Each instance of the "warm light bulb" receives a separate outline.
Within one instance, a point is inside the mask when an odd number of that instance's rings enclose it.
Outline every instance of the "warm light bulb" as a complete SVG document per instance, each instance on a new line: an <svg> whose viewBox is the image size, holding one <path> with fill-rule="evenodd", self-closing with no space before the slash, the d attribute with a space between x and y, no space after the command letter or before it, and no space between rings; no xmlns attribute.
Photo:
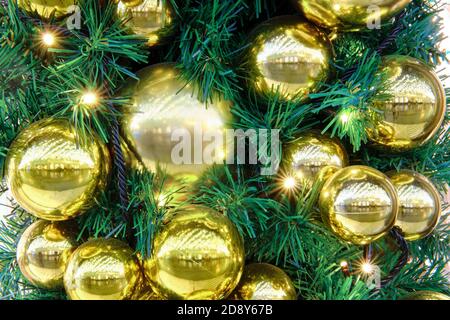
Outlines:
<svg viewBox="0 0 450 320"><path fill-rule="evenodd" d="M373 266L370 262L366 262L362 264L361 269L364 273L369 274L371 274L373 271Z"/></svg>
<svg viewBox="0 0 450 320"><path fill-rule="evenodd" d="M42 41L45 46L50 47L54 45L56 41L55 35L48 31L42 34Z"/></svg>
<svg viewBox="0 0 450 320"><path fill-rule="evenodd" d="M97 93L90 91L83 94L80 100L81 103L87 105L96 105L99 99Z"/></svg>
<svg viewBox="0 0 450 320"><path fill-rule="evenodd" d="M345 112L341 114L340 117L341 122L345 124L346 123L349 121L349 114L346 112Z"/></svg>
<svg viewBox="0 0 450 320"><path fill-rule="evenodd" d="M286 189L293 189L296 185L296 181L294 177L288 177L284 179L283 186Z"/></svg>
<svg viewBox="0 0 450 320"><path fill-rule="evenodd" d="M340 266L342 267L340 268L344 268L348 267L348 265L347 261L341 261Z"/></svg>

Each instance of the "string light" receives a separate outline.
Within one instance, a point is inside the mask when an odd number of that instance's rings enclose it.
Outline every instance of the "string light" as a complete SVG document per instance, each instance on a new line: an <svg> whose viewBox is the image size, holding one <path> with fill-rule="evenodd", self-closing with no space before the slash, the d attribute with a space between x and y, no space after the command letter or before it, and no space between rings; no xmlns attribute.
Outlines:
<svg viewBox="0 0 450 320"><path fill-rule="evenodd" d="M96 92L92 91L88 91L84 93L83 93L80 99L80 103L88 106L92 106L96 105L99 101L99 96Z"/></svg>
<svg viewBox="0 0 450 320"><path fill-rule="evenodd" d="M56 38L54 34L53 33L49 31L45 31L44 33L43 31L41 38L42 42L46 47L50 47L54 46L56 42Z"/></svg>
<svg viewBox="0 0 450 320"><path fill-rule="evenodd" d="M286 177L283 182L283 187L288 190L290 190L296 187L296 179L293 177Z"/></svg>
<svg viewBox="0 0 450 320"><path fill-rule="evenodd" d="M347 268L348 266L348 262L346 261L341 261L340 265L342 269L343 268Z"/></svg>
<svg viewBox="0 0 450 320"><path fill-rule="evenodd" d="M350 117L349 112L345 112L344 110L340 116L340 121L345 124L348 123Z"/></svg>
<svg viewBox="0 0 450 320"><path fill-rule="evenodd" d="M368 261L364 262L361 266L361 269L363 273L368 274L372 274L374 270L374 266L369 262Z"/></svg>

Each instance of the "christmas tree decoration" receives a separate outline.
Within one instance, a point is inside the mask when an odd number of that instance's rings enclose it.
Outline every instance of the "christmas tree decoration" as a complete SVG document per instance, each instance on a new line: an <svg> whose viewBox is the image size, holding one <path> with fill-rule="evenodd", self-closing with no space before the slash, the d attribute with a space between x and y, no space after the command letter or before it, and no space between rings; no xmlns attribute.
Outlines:
<svg viewBox="0 0 450 320"><path fill-rule="evenodd" d="M63 276L70 256L77 246L77 227L69 222L52 222L40 220L28 227L22 235L17 246L17 262L22 273L30 282L39 287L47 289L57 289L63 286Z"/></svg>
<svg viewBox="0 0 450 320"><path fill-rule="evenodd" d="M362 245L367 244L383 236L394 226L399 208L399 203L397 193L395 188L388 178L382 173L372 168L364 166L350 166L340 170L330 177L324 185L320 194L319 201L319 205L324 223L329 226L334 233L344 240L355 244Z"/></svg>
<svg viewBox="0 0 450 320"><path fill-rule="evenodd" d="M18 0L18 4L20 8L28 12L36 12L41 18L45 19L49 19L53 14L57 18L64 16L70 13L69 10L71 6L76 5L77 1L78 0Z"/></svg>
<svg viewBox="0 0 450 320"><path fill-rule="evenodd" d="M154 240L151 257L145 261L145 269L147 277L156 293L161 296L170 299L184 299L188 300L207 299L222 299L227 297L238 283L242 273L244 264L244 249L243 240L236 228L227 217L211 209L201 206L193 205L180 210L162 229Z"/></svg>
<svg viewBox="0 0 450 320"><path fill-rule="evenodd" d="M248 67L249 78L248 82L250 86L263 95L269 95L278 93L280 97L286 100L291 100L297 98L305 98L310 93L315 91L320 83L326 81L330 73L331 47L329 40L315 26L296 16L282 16L267 21L257 27L251 34L246 66Z"/></svg>
<svg viewBox="0 0 450 320"><path fill-rule="evenodd" d="M309 20L322 27L339 30L351 30L355 31L365 29L379 29L381 24L391 18L405 8L412 0L382 0L372 1L350 0L291 0L294 4Z"/></svg>
<svg viewBox="0 0 450 320"><path fill-rule="evenodd" d="M383 90L372 101L369 114L372 125L367 131L369 139L376 145L392 152L406 151L423 145L435 136L443 122L446 110L446 100L445 91L439 78L432 69L419 60L404 56L390 56L384 58L381 70L385 82Z"/></svg>
<svg viewBox="0 0 450 320"><path fill-rule="evenodd" d="M46 119L34 123L20 133L13 142L7 155L6 164L6 177L9 188L14 198L21 207L38 218L55 221L68 220L81 214L93 204L97 193L105 188L110 168L110 157L105 145L97 137L92 137L82 144L79 143L76 130L67 120L57 119Z"/></svg>
<svg viewBox="0 0 450 320"><path fill-rule="evenodd" d="M143 300L147 301L158 300L164 300L163 298L156 294L153 290L149 285L145 284L146 285L142 285L136 292L131 299L132 300Z"/></svg>
<svg viewBox="0 0 450 320"><path fill-rule="evenodd" d="M116 239L99 239L91 240L81 245L72 255L68 263L66 271L64 275L64 284L66 292L71 300L123 300L131 298L142 284L142 275L140 269L139 262L133 251L127 244Z"/></svg>
<svg viewBox="0 0 450 320"><path fill-rule="evenodd" d="M450 300L450 297L444 294L438 292L430 291L418 291L413 293L409 294L402 298L402 300Z"/></svg>
<svg viewBox="0 0 450 320"><path fill-rule="evenodd" d="M232 294L232 298L238 300L296 300L296 290L289 276L281 269L272 265L264 263L256 263L245 266L240 282Z"/></svg>
<svg viewBox="0 0 450 320"><path fill-rule="evenodd" d="M149 46L153 46L159 43L160 31L171 24L173 14L168 0L143 0L123 1L124 0L118 2L118 16L124 19L125 25L129 28L136 34L146 38Z"/></svg>
<svg viewBox="0 0 450 320"><path fill-rule="evenodd" d="M431 181L419 173L407 170L402 170L398 172L388 172L387 174L397 190L400 206L399 213L397 218L396 225L402 230L405 239L411 241L423 238L430 234L438 224L441 213L441 197Z"/></svg>
<svg viewBox="0 0 450 320"><path fill-rule="evenodd" d="M133 104L125 111L125 118L123 123L124 133L130 148L134 153L146 166L150 170L156 172L159 165L168 174L178 179L194 180L215 163L222 164L226 157L226 151L224 147L225 130L232 119L229 103L218 98L208 104L200 102L193 93L193 86L185 83L179 79L180 75L174 64L167 63L152 66L138 72L139 81L130 83L128 88L124 89L123 95L131 95ZM214 137L208 140L204 137Z"/></svg>

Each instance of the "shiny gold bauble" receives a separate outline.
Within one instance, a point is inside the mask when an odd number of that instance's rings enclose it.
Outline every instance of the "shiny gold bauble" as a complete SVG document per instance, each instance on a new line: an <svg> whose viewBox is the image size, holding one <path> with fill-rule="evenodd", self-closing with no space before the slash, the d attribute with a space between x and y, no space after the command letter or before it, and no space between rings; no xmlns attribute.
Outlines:
<svg viewBox="0 0 450 320"><path fill-rule="evenodd" d="M286 146L284 153L283 162L284 167L282 171L284 176L293 177L300 186L311 187L316 180L320 171L329 166L342 168L348 165L348 156L346 150L338 140L319 133L306 133L297 138L294 142Z"/></svg>
<svg viewBox="0 0 450 320"><path fill-rule="evenodd" d="M288 275L284 271L277 267L266 263L256 263L245 266L243 274L239 283L232 295L232 298L238 300L296 300L296 291L294 286Z"/></svg>
<svg viewBox="0 0 450 320"><path fill-rule="evenodd" d="M36 286L47 289L56 289L63 286L63 276L70 256L77 246L77 235L76 226L68 222L53 222L40 220L28 227L22 235L17 246L17 259L20 270L25 277Z"/></svg>
<svg viewBox="0 0 450 320"><path fill-rule="evenodd" d="M444 294L432 291L419 291L409 294L401 299L404 300L450 300L450 297Z"/></svg>
<svg viewBox="0 0 450 320"><path fill-rule="evenodd" d="M18 4L20 8L28 12L34 12L36 11L41 18L48 19L54 13L56 18L64 16L69 14L68 9L72 6L77 4L77 0L18 0Z"/></svg>
<svg viewBox="0 0 450 320"><path fill-rule="evenodd" d="M157 294L169 299L211 299L215 300L227 297L239 282L243 269L245 256L243 240L236 228L227 217L213 210L202 206L193 205L180 210L168 223L155 238L151 257L145 263L146 274Z"/></svg>
<svg viewBox="0 0 450 320"><path fill-rule="evenodd" d="M371 112L369 113L372 126L367 129L369 139L377 145L390 151L404 151L421 146L430 140L438 131L444 119L446 110L446 102L445 91L441 82L435 72L421 61L410 57L402 56L389 56L384 59L381 69L382 74L385 78L385 89L381 94L380 98L375 97L370 107Z"/></svg>
<svg viewBox="0 0 450 320"><path fill-rule="evenodd" d="M118 16L125 19L125 25L131 29L136 34L148 39L148 45L152 46L158 44L160 36L159 33L161 29L171 24L173 18L169 3L168 5L169 0L143 0L123 1L124 0L118 2Z"/></svg>
<svg viewBox="0 0 450 320"><path fill-rule="evenodd" d="M69 298L73 300L122 300L131 298L142 283L142 276L138 260L131 249L127 244L116 239L96 239L87 242L80 246L72 255L69 261L64 277L64 285Z"/></svg>
<svg viewBox="0 0 450 320"><path fill-rule="evenodd" d="M367 244L383 236L394 226L399 208L399 203L397 193L395 188L387 176L375 169L364 166L352 166L341 169L329 178L322 188L319 199L319 205L324 223L328 225L334 233L344 240L361 245Z"/></svg>
<svg viewBox="0 0 450 320"><path fill-rule="evenodd" d="M412 0L319 0L292 0L295 6L304 13L308 19L316 24L326 28L341 30L359 30L373 28L377 27L377 23L383 23L404 9Z"/></svg>
<svg viewBox="0 0 450 320"><path fill-rule="evenodd" d="M397 172L388 172L387 174L397 190L400 207L396 223L396 226L400 227L404 235L405 239L410 241L420 239L430 234L438 224L441 213L441 206L439 193L431 182L424 176L416 172L405 170Z"/></svg>
<svg viewBox="0 0 450 320"><path fill-rule="evenodd" d="M177 178L184 178L191 180L197 178L214 163L222 164L226 157L226 152L223 144L206 141L206 137L225 137L225 130L232 119L229 103L218 98L206 104L199 101L193 93L193 85L187 85L179 79L180 74L173 63L153 65L138 72L139 82L131 81L129 86L123 91L123 95L131 95L131 105L124 111L125 115L123 126L125 136L131 149L150 171L156 171L158 165L169 174ZM172 159L172 153L178 156L184 156L184 158ZM212 155L212 159L202 157L204 153ZM186 147L183 153L179 148L183 143Z"/></svg>
<svg viewBox="0 0 450 320"><path fill-rule="evenodd" d="M316 90L320 82L326 81L330 73L331 46L328 39L313 25L299 17L291 16L282 16L267 21L260 25L251 34L246 67L249 69L248 85L263 95L271 95L277 92L282 99L290 100L296 98L306 97L310 93Z"/></svg>
<svg viewBox="0 0 450 320"><path fill-rule="evenodd" d="M14 198L22 208L39 218L55 221L67 220L81 214L93 204L97 193L105 188L110 168L110 157L105 145L97 138L91 138L81 145L77 143L77 134L75 128L67 120L55 119L48 119L36 122L21 132L12 144L7 155L6 164L6 173L8 185Z"/></svg>

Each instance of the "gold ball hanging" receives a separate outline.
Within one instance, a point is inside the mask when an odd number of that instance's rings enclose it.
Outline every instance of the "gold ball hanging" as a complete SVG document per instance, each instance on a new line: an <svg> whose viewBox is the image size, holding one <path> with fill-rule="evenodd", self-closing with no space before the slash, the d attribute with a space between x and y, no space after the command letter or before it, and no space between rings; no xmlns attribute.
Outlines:
<svg viewBox="0 0 450 320"><path fill-rule="evenodd" d="M138 260L131 249L127 244L115 239L95 239L82 244L72 255L68 263L66 271L64 275L64 284L66 292L71 300L123 300L131 298L142 283L142 276Z"/></svg>
<svg viewBox="0 0 450 320"><path fill-rule="evenodd" d="M196 205L192 205L177 213L155 238L151 257L145 263L145 269L147 277L151 282L153 288L158 295L171 299L184 299L188 300L207 299L217 300L227 297L238 283L242 273L245 256L243 240L236 228L227 217L206 207Z"/></svg>
<svg viewBox="0 0 450 320"><path fill-rule="evenodd" d="M243 274L239 283L232 295L232 298L238 300L296 300L296 290L289 276L281 269L272 265L264 263L256 263L245 266Z"/></svg>
<svg viewBox="0 0 450 320"><path fill-rule="evenodd" d="M11 145L6 161L6 176L9 188L14 198L22 208L39 218L55 221L67 220L81 214L93 204L96 194L105 187L110 169L110 158L105 145L97 138L88 139L85 143L79 145L75 128L68 121L59 119L48 119L36 122L21 132Z"/></svg>
<svg viewBox="0 0 450 320"><path fill-rule="evenodd" d="M416 291L418 292L411 293L401 299L404 300L450 300L450 297L444 294L438 292L430 291Z"/></svg>
<svg viewBox="0 0 450 320"><path fill-rule="evenodd" d="M391 18L405 8L412 0L379 0L375 1L361 0L291 0L294 4L309 20L322 27L339 30L355 31L369 28L373 29L378 28L384 22Z"/></svg>
<svg viewBox="0 0 450 320"><path fill-rule="evenodd" d="M330 73L331 46L329 40L314 26L301 18L293 16L282 16L267 21L256 28L252 33L248 52L247 65L249 69L249 86L263 95L271 95L277 92L282 99L289 100L299 97L305 97L316 90L320 82L326 81Z"/></svg>
<svg viewBox="0 0 450 320"><path fill-rule="evenodd" d="M344 240L360 245L364 245L376 240L384 235L394 226L399 208L398 196L395 188L388 178L382 173L372 168L364 166L350 166L340 170L330 177L324 185L320 194L319 201L319 205L324 223L328 225L334 233Z"/></svg>
<svg viewBox="0 0 450 320"><path fill-rule="evenodd" d="M76 226L68 222L52 222L41 220L29 226L22 235L17 246L17 259L19 267L22 273L30 282L39 287L47 289L56 289L63 286L63 276L70 256L77 246L77 235Z"/></svg>
<svg viewBox="0 0 450 320"><path fill-rule="evenodd" d="M446 102L445 91L441 82L435 72L421 61L410 57L402 56L389 56L384 59L381 69L382 74L385 78L385 88L380 98L375 97L371 104L369 114L372 126L367 129L369 139L377 146L384 148L390 151L406 151L423 145L436 135L444 119L446 110ZM388 99L382 97L387 95Z"/></svg>
<svg viewBox="0 0 450 320"><path fill-rule="evenodd" d="M64 16L70 13L68 11L70 7L77 4L77 0L18 0L19 9L20 8L28 12L37 12L40 17L46 19L50 18L53 13L56 18Z"/></svg>
<svg viewBox="0 0 450 320"><path fill-rule="evenodd" d="M387 173L397 190L400 206L399 212L396 223L396 226L400 227L404 235L405 239L411 241L423 238L430 234L438 224L441 213L440 195L432 183L424 176L416 172L405 170L397 172L391 172Z"/></svg>

